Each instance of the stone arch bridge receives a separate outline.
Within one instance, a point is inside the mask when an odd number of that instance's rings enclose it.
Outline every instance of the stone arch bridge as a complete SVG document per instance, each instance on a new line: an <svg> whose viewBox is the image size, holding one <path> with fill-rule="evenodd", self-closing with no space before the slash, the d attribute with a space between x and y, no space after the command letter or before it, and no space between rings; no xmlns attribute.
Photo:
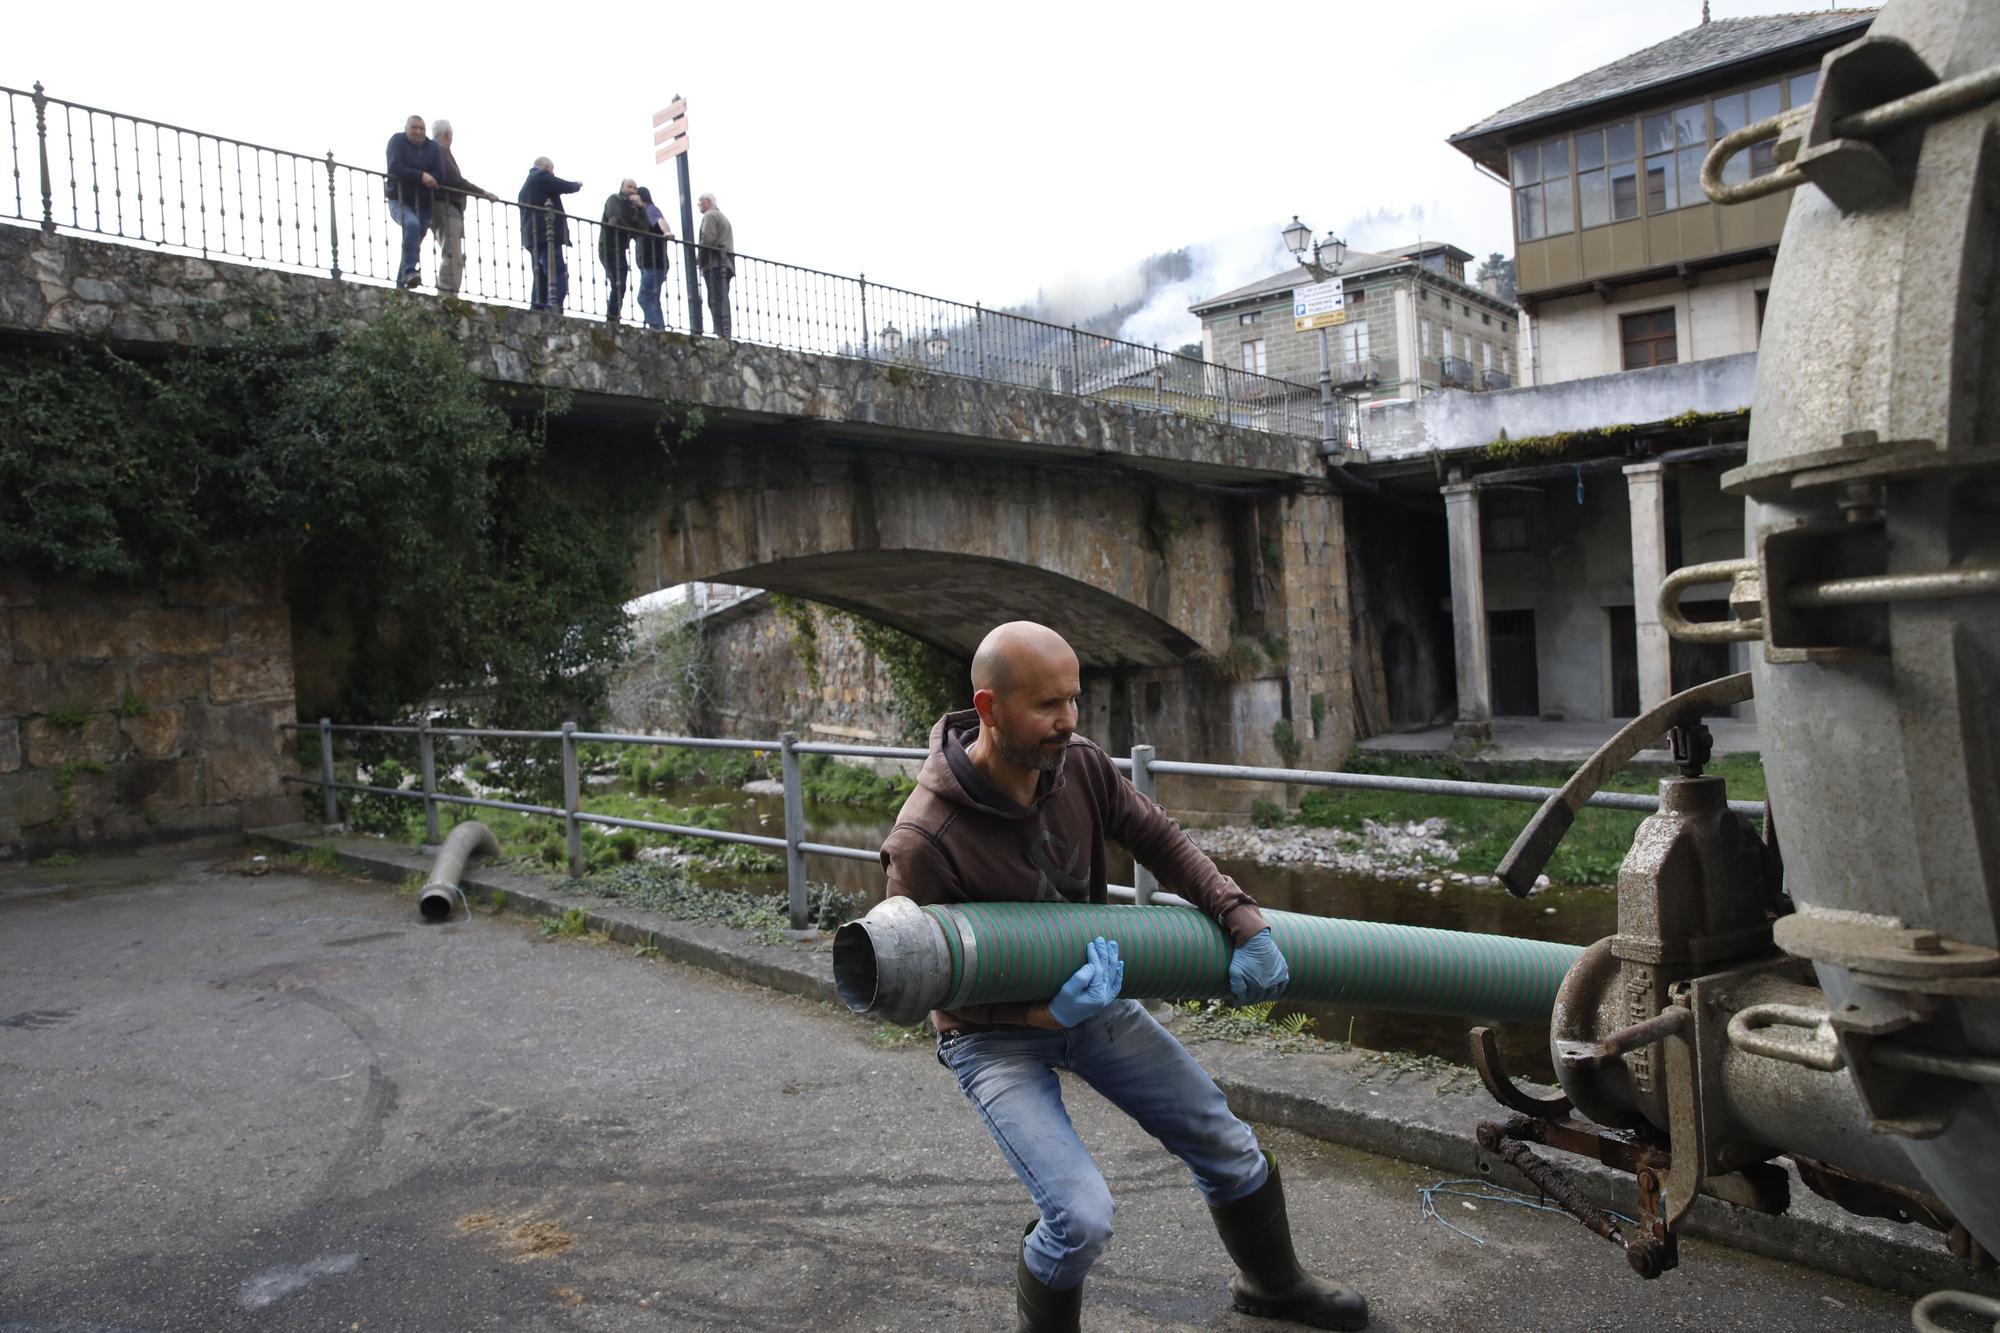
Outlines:
<svg viewBox="0 0 2000 1333"><path fill-rule="evenodd" d="M704 426L680 454L671 487L634 537L634 594L696 580L740 583L821 601L896 627L964 659L992 623L1020 616L1053 624L1075 643L1086 667L1085 731L1113 748L1148 742L1172 758L1333 766L1351 744L1346 552L1340 498L1328 484L1313 442L1137 405L745 343L717 342L450 299L445 303L471 366L495 384L567 387L575 404L566 431L631 431L660 419L663 404L700 407ZM126 346L202 343L245 325L253 308L282 306L322 320L364 322L393 302L439 298L15 228L0 228L0 337L107 338ZM1297 749L1278 750L1286 720Z"/></svg>

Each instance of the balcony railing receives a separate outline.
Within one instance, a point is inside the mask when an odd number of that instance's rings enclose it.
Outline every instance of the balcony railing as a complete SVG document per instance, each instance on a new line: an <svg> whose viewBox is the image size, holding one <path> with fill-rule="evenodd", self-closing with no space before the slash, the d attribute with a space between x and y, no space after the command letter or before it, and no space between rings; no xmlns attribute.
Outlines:
<svg viewBox="0 0 2000 1333"><path fill-rule="evenodd" d="M0 177L0 223L8 220L176 253L378 286L395 285L403 240L384 203L385 172L47 97L38 83L32 92L0 87L9 133L11 184ZM738 253L728 295L733 339L811 354L853 358L1101 400L1309 440L1320 438L1318 389L1038 319ZM535 257L522 243L527 234L549 235L544 221L565 227L572 242L542 256L550 273L563 269L567 290L548 303L565 316L641 324L636 271L615 283L598 258L605 233L634 245L662 239L556 211L468 197L464 211L464 267L457 296L490 304L529 307L536 296ZM669 270L659 297L667 330L702 333L705 312L694 275L697 247L684 238L665 243ZM435 288L438 250L425 240L420 285Z"/></svg>
<svg viewBox="0 0 2000 1333"><path fill-rule="evenodd" d="M1341 362L1333 365L1333 382L1337 388L1348 389L1371 387L1382 379L1379 362L1374 357L1362 357Z"/></svg>
<svg viewBox="0 0 2000 1333"><path fill-rule="evenodd" d="M1470 360L1457 357L1447 356L1441 359L1440 379L1445 387L1471 390L1477 388L1477 376L1475 368Z"/></svg>

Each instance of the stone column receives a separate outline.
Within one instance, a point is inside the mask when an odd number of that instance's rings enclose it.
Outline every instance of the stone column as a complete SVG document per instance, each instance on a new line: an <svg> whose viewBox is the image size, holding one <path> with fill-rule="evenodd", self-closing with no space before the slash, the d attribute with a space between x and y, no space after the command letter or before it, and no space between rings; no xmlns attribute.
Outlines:
<svg viewBox="0 0 2000 1333"><path fill-rule="evenodd" d="M1455 730L1459 739L1491 740L1492 718L1488 632L1484 597L1479 497L1473 483L1447 483L1442 489L1446 505L1457 679L1458 719Z"/></svg>
<svg viewBox="0 0 2000 1333"><path fill-rule="evenodd" d="M1645 462L1626 466L1631 521L1632 571L1640 701L1642 712L1664 702L1672 692L1670 640L1660 620L1658 606L1660 588L1667 574L1664 487L1664 466L1658 462Z"/></svg>

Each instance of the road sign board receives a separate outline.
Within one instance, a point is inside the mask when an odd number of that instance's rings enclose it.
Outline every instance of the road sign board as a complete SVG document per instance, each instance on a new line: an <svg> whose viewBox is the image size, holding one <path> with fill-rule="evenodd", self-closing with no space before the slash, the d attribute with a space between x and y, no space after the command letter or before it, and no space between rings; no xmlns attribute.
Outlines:
<svg viewBox="0 0 2000 1333"><path fill-rule="evenodd" d="M1295 324L1295 331L1306 331L1343 324L1346 318L1344 303L1343 280L1338 277L1299 288L1293 292Z"/></svg>
<svg viewBox="0 0 2000 1333"><path fill-rule="evenodd" d="M656 147L656 164L664 163L688 151L689 142L688 137L684 134L670 142Z"/></svg>
<svg viewBox="0 0 2000 1333"><path fill-rule="evenodd" d="M653 117L653 126L658 127L673 119L685 116L686 103L684 98L677 98L669 106L655 113Z"/></svg>

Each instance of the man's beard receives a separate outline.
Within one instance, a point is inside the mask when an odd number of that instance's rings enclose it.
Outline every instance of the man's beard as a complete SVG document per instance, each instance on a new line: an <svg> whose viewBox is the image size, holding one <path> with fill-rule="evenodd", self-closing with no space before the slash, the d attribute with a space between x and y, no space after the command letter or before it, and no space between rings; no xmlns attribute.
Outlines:
<svg viewBox="0 0 2000 1333"><path fill-rule="evenodd" d="M1067 747L1052 754L1045 753L1038 744L1030 750L1019 750L1011 746L996 727L989 737L997 754L1007 762L1021 768L1050 773L1059 771Z"/></svg>

